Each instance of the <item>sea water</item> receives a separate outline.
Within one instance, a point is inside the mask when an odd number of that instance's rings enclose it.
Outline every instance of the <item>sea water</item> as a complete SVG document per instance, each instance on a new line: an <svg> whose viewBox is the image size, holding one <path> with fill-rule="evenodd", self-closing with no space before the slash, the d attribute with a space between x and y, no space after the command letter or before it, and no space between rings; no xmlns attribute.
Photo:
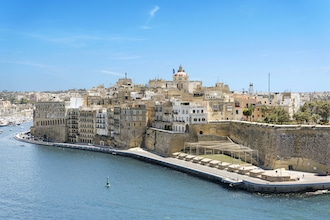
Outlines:
<svg viewBox="0 0 330 220"><path fill-rule="evenodd" d="M226 188L218 184L163 167L141 161L131 158L101 153L37 145L20 142L14 139L15 134L29 129L30 124L23 124L24 128L19 126L13 127L2 127L3 132L0 136L0 219L122 219L263 219L330 219L330 194L313 196L302 194L268 195L257 194ZM110 187L106 187L107 177L110 182Z"/></svg>

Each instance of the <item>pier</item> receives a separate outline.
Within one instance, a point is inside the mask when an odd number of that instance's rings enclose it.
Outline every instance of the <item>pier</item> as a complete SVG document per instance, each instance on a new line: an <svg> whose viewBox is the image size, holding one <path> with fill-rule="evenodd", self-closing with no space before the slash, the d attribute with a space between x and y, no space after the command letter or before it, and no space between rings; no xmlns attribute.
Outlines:
<svg viewBox="0 0 330 220"><path fill-rule="evenodd" d="M236 189L245 190L250 192L267 193L296 193L321 191L328 192L330 189L330 176L317 176L313 173L302 172L287 170L263 170L257 167L249 166L243 168L239 166L228 164L222 164L220 161L206 160L200 157L198 158L188 154L180 155L181 153L176 153L171 157L163 157L140 148L132 148L128 150L120 150L112 148L108 146L99 146L78 144L56 143L37 141L30 138L23 133L19 133L15 137L17 140L40 145L45 145L63 148L84 150L111 154L130 157L166 167L215 182Z"/></svg>

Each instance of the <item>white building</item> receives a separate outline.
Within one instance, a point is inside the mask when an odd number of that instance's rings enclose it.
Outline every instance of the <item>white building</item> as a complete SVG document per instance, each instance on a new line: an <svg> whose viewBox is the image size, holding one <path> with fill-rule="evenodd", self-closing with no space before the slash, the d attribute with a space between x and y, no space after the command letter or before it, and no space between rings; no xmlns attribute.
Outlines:
<svg viewBox="0 0 330 220"><path fill-rule="evenodd" d="M105 108L101 108L97 110L96 114L96 118L95 123L96 121L96 134L106 136L108 135L108 124L107 109Z"/></svg>
<svg viewBox="0 0 330 220"><path fill-rule="evenodd" d="M208 119L206 108L206 107L198 103L188 102L178 101L173 103L173 123L172 127L173 131L180 132L189 132L189 126L193 124L203 124L207 123Z"/></svg>
<svg viewBox="0 0 330 220"><path fill-rule="evenodd" d="M300 101L300 97L299 93L284 92L284 93L280 94L282 95L280 105L282 107L288 111L290 118L291 119L292 119L294 114L298 111L299 111L301 102Z"/></svg>

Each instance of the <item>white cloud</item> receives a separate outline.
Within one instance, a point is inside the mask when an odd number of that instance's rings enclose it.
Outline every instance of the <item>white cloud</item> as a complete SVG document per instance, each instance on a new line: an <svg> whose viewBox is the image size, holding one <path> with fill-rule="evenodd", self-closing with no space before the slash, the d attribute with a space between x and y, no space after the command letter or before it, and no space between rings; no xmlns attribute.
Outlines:
<svg viewBox="0 0 330 220"><path fill-rule="evenodd" d="M160 8L159 6L155 6L150 12L150 16L153 17Z"/></svg>
<svg viewBox="0 0 330 220"><path fill-rule="evenodd" d="M147 29L151 29L151 27L149 25L152 20L156 14L159 10L160 8L159 6L155 6L149 13L149 17L148 19L142 27L142 29L147 30Z"/></svg>
<svg viewBox="0 0 330 220"><path fill-rule="evenodd" d="M124 74L110 71L106 70L102 70L101 73L109 75L120 76L126 76Z"/></svg>

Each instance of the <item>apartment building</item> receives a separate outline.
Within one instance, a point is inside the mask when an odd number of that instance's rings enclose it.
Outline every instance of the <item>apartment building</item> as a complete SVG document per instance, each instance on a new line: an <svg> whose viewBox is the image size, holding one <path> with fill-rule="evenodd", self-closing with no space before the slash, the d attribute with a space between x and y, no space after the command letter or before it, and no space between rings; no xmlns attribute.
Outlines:
<svg viewBox="0 0 330 220"><path fill-rule="evenodd" d="M79 119L78 121L79 113L79 109L77 108L69 108L67 111L67 119L68 137L68 142L70 143L74 143L78 142L78 131Z"/></svg>
<svg viewBox="0 0 330 220"><path fill-rule="evenodd" d="M147 106L143 103L135 103L133 104L128 104L114 107L113 112L113 132L114 140L117 145L122 146L126 148L138 146L142 143L145 132L147 125Z"/></svg>
<svg viewBox="0 0 330 220"><path fill-rule="evenodd" d="M68 142L70 143L74 143L78 142L78 135L79 115L79 107L83 106L84 104L84 98L80 98L72 97L74 98L70 98L70 102L69 105L66 106L67 110L66 111L67 122L68 136Z"/></svg>
<svg viewBox="0 0 330 220"><path fill-rule="evenodd" d="M96 134L99 135L104 136L108 136L108 122L107 109L105 108L101 108L96 111L96 121L95 119L96 125Z"/></svg>
<svg viewBox="0 0 330 220"><path fill-rule="evenodd" d="M208 122L208 115L206 109L206 107L198 103L179 101L175 101L177 102L173 102L173 117L172 130L178 132L189 132L189 126L192 124L203 124Z"/></svg>
<svg viewBox="0 0 330 220"><path fill-rule="evenodd" d="M33 125L30 129L31 131L31 135L46 141L61 142L67 142L67 137L66 114L66 102L62 101L50 101L48 102L39 102L35 104L34 116Z"/></svg>
<svg viewBox="0 0 330 220"><path fill-rule="evenodd" d="M94 141L96 133L96 114L98 109L95 109L91 107L80 107L78 116L79 120L78 127L78 142L81 143L90 144L94 144Z"/></svg>

